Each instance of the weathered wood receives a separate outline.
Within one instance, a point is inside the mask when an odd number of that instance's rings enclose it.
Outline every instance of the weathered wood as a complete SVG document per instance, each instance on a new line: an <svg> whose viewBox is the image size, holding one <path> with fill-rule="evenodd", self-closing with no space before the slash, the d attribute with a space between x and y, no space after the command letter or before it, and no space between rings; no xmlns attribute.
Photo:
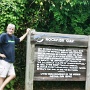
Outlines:
<svg viewBox="0 0 90 90"><path fill-rule="evenodd" d="M86 80L86 89L84 90L90 90L90 35L89 38L88 43L87 56L87 67Z"/></svg>
<svg viewBox="0 0 90 90"><path fill-rule="evenodd" d="M35 55L36 56L35 61L36 61L35 64L35 71L34 80L37 81L85 81L86 79L86 66L87 52L86 48L69 48L71 47L67 48L63 47L47 46L36 46Z"/></svg>
<svg viewBox="0 0 90 90"><path fill-rule="evenodd" d="M87 54L88 40L88 36L84 35L77 35L67 34L51 33L37 32L36 35L32 36L31 42L32 41L36 40L35 45L35 69L34 80L37 81L85 81L86 79L86 68Z"/></svg>
<svg viewBox="0 0 90 90"><path fill-rule="evenodd" d="M34 70L34 45L35 44L31 43L31 32L30 32L27 37L27 50L26 63L26 71L25 84L25 90L33 90L33 84Z"/></svg>
<svg viewBox="0 0 90 90"><path fill-rule="evenodd" d="M90 44L89 44L88 43L88 36L84 35L75 35L67 34L51 33L37 32L36 35L31 35L31 32L30 32L27 38L27 48L26 65L26 71L25 86L25 90L33 90L33 80L40 81L56 81L54 80L59 81L86 81L86 90L89 90L90 88L89 81L90 83L90 59L89 61L90 57ZM80 55L80 57L78 56L78 58L74 58L74 59L72 58L71 62L70 62L66 64L65 64L68 60L68 58L67 60L65 56L66 62L62 56L63 56L62 54L60 58L63 58L63 60L59 59L61 60L60 63L62 60L64 64L63 64L62 68L61 67L60 67L62 70L61 71L57 68L57 66L56 62L59 63L59 62L59 60L50 58L49 60L55 60L55 64L53 61L52 63L47 61L46 64L49 63L52 65L50 66L54 66L54 63L56 68L53 68L52 73L57 71L54 69L58 69L58 74L62 73L61 72L62 71L63 73L66 70L66 75L67 78L63 80L59 78L58 77L57 79L58 75L54 77L54 76L51 75L51 77L45 76L47 77L42 77L42 75L46 74L48 74L46 73L50 71L50 67L48 70L48 71L39 70L39 72L37 71L37 67L38 69L40 65L37 66L37 64L42 64L41 66L43 67L45 63L43 60L45 60L46 57L49 57L50 53L49 54L48 56L42 57L40 58L45 58L41 60L40 63L37 63L39 59L37 59L39 55L44 55L43 53L44 51L45 55L47 51L43 50L43 52L42 51L38 51L39 49L38 48L40 47L42 50L42 48L47 49L52 49L52 48L49 47L54 47L50 52L54 52L55 53L57 51L61 49L66 51L64 51L67 57L67 52L66 53L67 48L69 48L68 51L69 50L71 50L70 52L68 52L69 54L72 53L74 54L71 54L77 56L76 54L77 50L78 52L81 51L81 52L79 53ZM77 73L74 74L72 72L68 71L67 70L70 70L74 65L75 67L76 65L75 70L77 70L76 68L77 66L80 70L78 70L79 74ZM74 79L70 78L68 80L68 76L71 77L72 77L72 73L73 75L78 75L78 77L80 73L81 77L78 78L74 77ZM87 76L85 76L86 74L86 60L88 61L87 63ZM56 58L61 55L51 55L54 56ZM35 78L34 74L39 74L41 75L36 75L36 77ZM87 55L87 47L88 49L88 56ZM59 49L57 50L56 51L57 47L59 47ZM73 52L71 51L76 50L75 51L75 53ZM78 66L79 63L80 67L80 69ZM79 60L79 58L83 59L81 60ZM78 61L76 61L74 60L78 59ZM34 70L34 66L35 64L35 69ZM64 68L66 68L66 69L62 69L63 67ZM37 48L38 50L36 51L35 51ZM74 61L75 63L71 63ZM72 48L72 49L73 50L69 49ZM83 53L81 55L80 53ZM39 53L40 53L42 54L38 54ZM44 68L39 68L42 69ZM88 58L88 60L86 59ZM35 63L34 62L35 59ZM70 68L69 66L70 64ZM50 75L49 73L48 75ZM89 42L90 43L90 40ZM70 73L67 73L68 72ZM61 76L62 78L62 75Z"/></svg>
<svg viewBox="0 0 90 90"><path fill-rule="evenodd" d="M46 33L42 32L44 33L37 32L36 35L33 36L31 40L34 41L32 40L36 40L36 43L34 44L47 45L60 46L68 46L71 47L69 46L78 47L87 47L88 45L88 36L82 35L78 35L66 34L52 33Z"/></svg>

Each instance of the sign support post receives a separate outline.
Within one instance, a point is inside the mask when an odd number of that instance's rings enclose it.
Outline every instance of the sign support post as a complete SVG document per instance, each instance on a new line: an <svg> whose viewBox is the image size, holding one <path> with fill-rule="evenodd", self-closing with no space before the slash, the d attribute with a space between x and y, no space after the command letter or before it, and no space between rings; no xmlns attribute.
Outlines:
<svg viewBox="0 0 90 90"><path fill-rule="evenodd" d="M88 38L88 43L87 56L87 66L86 79L86 89L84 90L90 90L90 36L88 36L89 40Z"/></svg>
<svg viewBox="0 0 90 90"><path fill-rule="evenodd" d="M33 84L34 70L34 47L35 49L34 45L35 46L32 42L31 44L31 31L30 31L27 37L27 50L26 63L26 71L25 84L25 90L33 90Z"/></svg>

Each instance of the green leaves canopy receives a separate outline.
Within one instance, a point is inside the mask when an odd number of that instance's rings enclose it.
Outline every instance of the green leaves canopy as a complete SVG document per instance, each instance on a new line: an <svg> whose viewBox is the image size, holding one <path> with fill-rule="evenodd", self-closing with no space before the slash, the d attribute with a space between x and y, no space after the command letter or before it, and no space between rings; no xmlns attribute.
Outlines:
<svg viewBox="0 0 90 90"><path fill-rule="evenodd" d="M23 30L27 28L27 27L34 28L39 31L46 32L51 32L66 33L83 34L89 34L89 30L90 26L89 22L90 14L90 1L88 0L55 0L22 0L11 0L13 1L7 0L4 0L0 1L0 21L1 19L0 25L0 29L1 31L5 31L6 25L9 23L14 23L16 26L16 33L18 32L17 30L19 30L23 32Z"/></svg>

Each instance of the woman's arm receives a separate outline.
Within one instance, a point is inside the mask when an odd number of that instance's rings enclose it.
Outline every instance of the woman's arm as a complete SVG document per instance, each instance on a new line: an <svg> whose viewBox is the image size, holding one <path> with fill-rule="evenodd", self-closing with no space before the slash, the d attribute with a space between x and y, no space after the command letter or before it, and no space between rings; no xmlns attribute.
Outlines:
<svg viewBox="0 0 90 90"><path fill-rule="evenodd" d="M20 40L20 42L24 40L24 39L28 34L30 30L29 28L27 29L25 34L19 38Z"/></svg>

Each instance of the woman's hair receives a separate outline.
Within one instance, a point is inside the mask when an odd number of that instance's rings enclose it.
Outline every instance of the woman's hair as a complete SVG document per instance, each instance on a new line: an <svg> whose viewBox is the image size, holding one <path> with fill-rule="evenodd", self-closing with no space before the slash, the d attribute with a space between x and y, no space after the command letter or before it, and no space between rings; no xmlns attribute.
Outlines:
<svg viewBox="0 0 90 90"><path fill-rule="evenodd" d="M14 28L15 30L15 25L11 23L9 24L8 24L7 28L10 27Z"/></svg>

